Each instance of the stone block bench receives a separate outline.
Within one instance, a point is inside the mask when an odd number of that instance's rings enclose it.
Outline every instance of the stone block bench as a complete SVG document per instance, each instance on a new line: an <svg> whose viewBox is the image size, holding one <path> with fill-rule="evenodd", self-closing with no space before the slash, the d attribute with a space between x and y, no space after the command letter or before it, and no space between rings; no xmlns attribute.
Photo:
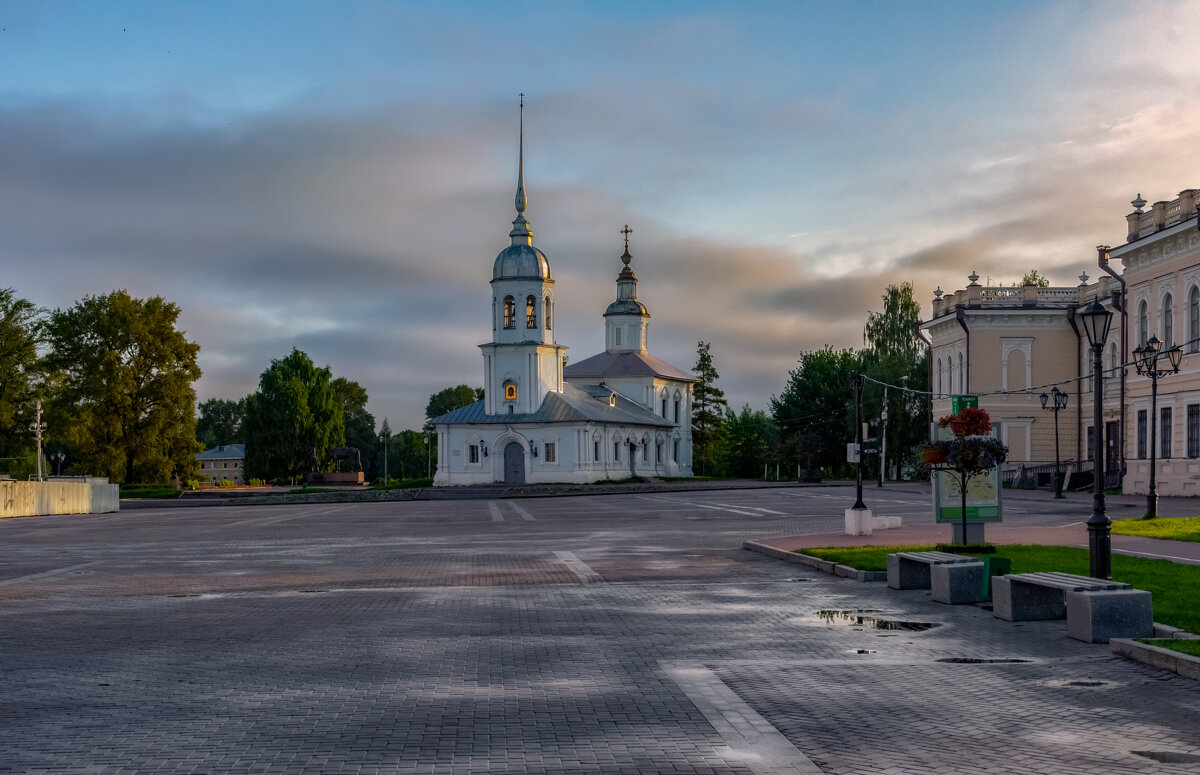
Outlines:
<svg viewBox="0 0 1200 775"><path fill-rule="evenodd" d="M1152 601L1150 592L1133 589L1129 584L1057 572L1000 575L993 579L993 615L1010 622L1067 618L1068 637L1091 643L1105 643L1116 637L1132 638L1147 637L1153 634Z"/></svg>
<svg viewBox="0 0 1200 775"><path fill-rule="evenodd" d="M974 585L977 592L981 583L983 563L973 557L935 551L891 553L887 557L887 570L888 586L895 589L930 589L932 584L931 569L960 566L974 566ZM957 581L959 574L947 571L938 571L938 577L946 579L945 583L949 584L952 575ZM947 599L941 602L952 602Z"/></svg>

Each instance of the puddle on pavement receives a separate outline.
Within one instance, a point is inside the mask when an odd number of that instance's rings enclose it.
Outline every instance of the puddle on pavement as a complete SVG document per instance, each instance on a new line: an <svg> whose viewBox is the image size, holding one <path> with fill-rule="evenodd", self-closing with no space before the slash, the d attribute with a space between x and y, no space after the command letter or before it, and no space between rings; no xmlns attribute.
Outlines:
<svg viewBox="0 0 1200 775"><path fill-rule="evenodd" d="M1195 763L1200 762L1200 754L1172 752L1166 751L1147 751L1133 750L1131 753L1164 763Z"/></svg>
<svg viewBox="0 0 1200 775"><path fill-rule="evenodd" d="M817 616L823 621L829 624L839 624L867 630L893 630L914 632L927 630L940 626L940 623L920 622L910 621L874 615L884 613L875 609L824 609L816 612Z"/></svg>
<svg viewBox="0 0 1200 775"><path fill-rule="evenodd" d="M965 664L1000 664L1023 663L1028 663L1032 660L1016 658L978 658L956 657L942 658L935 660L940 663Z"/></svg>
<svg viewBox="0 0 1200 775"><path fill-rule="evenodd" d="M1088 677L1087 678L1059 679L1053 679L1045 682L1046 685L1056 688L1101 689L1106 689L1115 688L1122 685L1116 681L1096 679Z"/></svg>

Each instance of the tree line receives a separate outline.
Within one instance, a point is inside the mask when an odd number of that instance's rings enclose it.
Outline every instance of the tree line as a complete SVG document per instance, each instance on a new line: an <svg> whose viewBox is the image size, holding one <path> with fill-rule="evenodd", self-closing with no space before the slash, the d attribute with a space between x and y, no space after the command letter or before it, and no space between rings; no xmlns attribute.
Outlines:
<svg viewBox="0 0 1200 775"><path fill-rule="evenodd" d="M367 408L368 393L359 383L318 366L299 349L269 363L253 393L237 399L211 398L197 406L193 383L201 374L197 361L200 347L177 328L179 307L159 297L136 299L123 290L85 298L66 309L42 310L10 289L0 289L0 471L23 479L37 470L32 427L40 401L45 425L44 464L53 472L105 476L118 483L156 483L197 477L196 453L223 444L246 444L246 476L275 481L296 480L314 467L327 468L334 448L357 447L368 480L431 476L437 441L427 426L393 433L385 419L380 428ZM801 353L780 395L770 397L769 412L745 406L734 412L725 400L709 343L698 342L693 395L693 466L696 476L758 477L777 470L789 478L797 467L831 477L846 474L845 448L854 437L853 378L859 371L871 378L864 391L864 417L879 417L886 394L879 383L908 387L913 393L894 389L886 392L889 475L893 477L915 460L915 448L927 432L928 352L916 333L920 310L909 283L888 286L881 312L868 314L862 350L825 348ZM462 384L433 393L426 407L426 421L483 398L483 390Z"/></svg>
<svg viewBox="0 0 1200 775"><path fill-rule="evenodd" d="M693 405L693 446L694 470L697 475L748 477L774 476L776 469L784 479L793 477L797 469L826 477L849 476L845 445L855 440L854 377L860 372L867 377L863 394L863 421L880 419L886 398L888 422L878 433L886 434L888 477L893 478L917 466L917 446L927 437L928 387L928 351L917 332L921 312L909 282L888 286L882 297L883 310L869 313L864 328L863 349L825 347L801 353L780 395L769 398L769 412L745 406L734 412L714 384L718 377L707 342L699 342ZM870 475L878 473L878 456L863 455ZM898 386L885 392L881 384Z"/></svg>

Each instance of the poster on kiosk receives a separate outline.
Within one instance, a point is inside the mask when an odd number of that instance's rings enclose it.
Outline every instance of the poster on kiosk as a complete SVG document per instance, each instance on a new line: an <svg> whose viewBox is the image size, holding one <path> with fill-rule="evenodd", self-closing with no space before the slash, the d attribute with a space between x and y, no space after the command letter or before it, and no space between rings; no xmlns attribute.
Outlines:
<svg viewBox="0 0 1200 775"><path fill-rule="evenodd" d="M975 475L967 482L966 517L968 523L1002 522L1002 494L1000 465L985 474ZM962 523L961 479L951 466L938 466L931 469L934 513L936 523ZM957 395L952 397L952 413L957 414L963 407L978 408L978 397L969 395ZM931 428L931 437L940 440L950 440L955 437L950 428L941 428L935 421ZM1002 422L993 420L990 436L1002 439Z"/></svg>

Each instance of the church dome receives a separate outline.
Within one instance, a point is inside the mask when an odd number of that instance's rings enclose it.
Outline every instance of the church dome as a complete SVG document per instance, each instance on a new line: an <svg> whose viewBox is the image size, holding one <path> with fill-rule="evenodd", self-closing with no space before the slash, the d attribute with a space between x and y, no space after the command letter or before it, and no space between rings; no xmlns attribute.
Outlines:
<svg viewBox="0 0 1200 775"><path fill-rule="evenodd" d="M530 244L513 244L501 251L496 258L493 269L493 280L506 279L520 279L551 280L551 275L548 259L542 251Z"/></svg>
<svg viewBox="0 0 1200 775"><path fill-rule="evenodd" d="M649 316L648 310L642 303L635 299L619 298L609 305L604 314L605 316L629 314L634 315L642 315Z"/></svg>

